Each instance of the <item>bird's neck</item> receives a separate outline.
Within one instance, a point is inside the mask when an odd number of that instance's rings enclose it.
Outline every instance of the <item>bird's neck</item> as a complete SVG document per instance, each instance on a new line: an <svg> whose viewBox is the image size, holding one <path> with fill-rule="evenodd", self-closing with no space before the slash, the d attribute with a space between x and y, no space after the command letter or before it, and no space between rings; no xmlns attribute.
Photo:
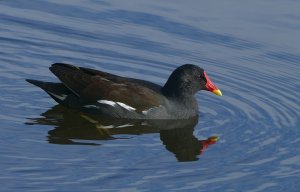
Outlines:
<svg viewBox="0 0 300 192"><path fill-rule="evenodd" d="M188 90L185 90L185 88L173 87L169 87L165 85L162 89L162 92L164 96L170 100L171 100L185 106L189 108L189 107L193 107L198 104L197 103L195 96L195 95Z"/></svg>
<svg viewBox="0 0 300 192"><path fill-rule="evenodd" d="M172 81L167 81L165 85L162 87L162 91L163 95L169 98L179 99L179 100L183 99L187 99L195 97L194 96L194 94L190 91L189 86L182 83L180 83Z"/></svg>

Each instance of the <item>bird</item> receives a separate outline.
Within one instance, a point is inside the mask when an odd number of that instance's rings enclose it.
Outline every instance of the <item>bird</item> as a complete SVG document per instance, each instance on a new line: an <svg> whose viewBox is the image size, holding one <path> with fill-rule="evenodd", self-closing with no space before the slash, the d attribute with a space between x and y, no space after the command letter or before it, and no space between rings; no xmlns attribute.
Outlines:
<svg viewBox="0 0 300 192"><path fill-rule="evenodd" d="M64 63L54 63L49 68L52 73L61 81L59 82L47 82L30 79L26 79L26 81L42 89L58 103L69 108L76 109L80 111L99 115L109 118L134 119L189 119L198 116L198 104L195 96L198 91L203 90L209 91L217 95L222 96L221 91L212 82L204 69L194 64L185 64L180 66L173 71L163 86L144 80L127 77L123 77L106 72Z"/></svg>

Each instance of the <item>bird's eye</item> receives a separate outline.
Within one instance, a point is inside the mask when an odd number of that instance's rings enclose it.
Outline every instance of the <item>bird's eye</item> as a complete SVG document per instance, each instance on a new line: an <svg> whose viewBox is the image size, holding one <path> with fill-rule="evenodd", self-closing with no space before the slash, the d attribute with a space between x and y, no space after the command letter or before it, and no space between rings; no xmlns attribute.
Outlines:
<svg viewBox="0 0 300 192"><path fill-rule="evenodd" d="M206 84L207 81L205 77L206 76L204 76L200 74L199 75L195 75L195 79L197 79L199 81L204 81Z"/></svg>
<svg viewBox="0 0 300 192"><path fill-rule="evenodd" d="M194 78L198 80L201 80L202 78L202 76L200 75L194 75Z"/></svg>

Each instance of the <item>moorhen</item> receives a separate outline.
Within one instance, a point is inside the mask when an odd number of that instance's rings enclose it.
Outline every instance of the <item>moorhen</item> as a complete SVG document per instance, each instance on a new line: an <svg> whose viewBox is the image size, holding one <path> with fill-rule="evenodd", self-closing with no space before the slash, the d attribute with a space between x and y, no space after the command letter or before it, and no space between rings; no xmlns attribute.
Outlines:
<svg viewBox="0 0 300 192"><path fill-rule="evenodd" d="M57 102L65 106L83 111L94 113L98 113L104 116L113 118L136 119L187 119L198 115L198 105L194 94L200 90L206 90L214 93L220 96L222 95L221 91L213 84L204 70L196 65L188 64L183 65L174 70L163 87L159 85L146 81L132 78L123 77L100 71L83 67L79 67L68 64L60 63L55 63L50 68L51 72L58 77L62 83L45 82L31 79L25 79L29 82L41 88L45 91Z"/></svg>

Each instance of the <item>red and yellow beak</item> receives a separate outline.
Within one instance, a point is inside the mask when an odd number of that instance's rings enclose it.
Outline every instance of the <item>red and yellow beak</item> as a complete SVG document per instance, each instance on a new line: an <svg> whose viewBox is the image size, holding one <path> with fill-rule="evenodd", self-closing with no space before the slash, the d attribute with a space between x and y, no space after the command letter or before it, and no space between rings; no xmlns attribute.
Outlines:
<svg viewBox="0 0 300 192"><path fill-rule="evenodd" d="M219 137L217 136L212 136L208 138L209 139L206 139L212 143L216 143L219 139Z"/></svg>
<svg viewBox="0 0 300 192"><path fill-rule="evenodd" d="M204 73L205 77L207 81L206 85L206 89L211 92L212 92L217 95L220 96L222 96L222 92L217 88L218 87L214 85L206 73L205 71Z"/></svg>

